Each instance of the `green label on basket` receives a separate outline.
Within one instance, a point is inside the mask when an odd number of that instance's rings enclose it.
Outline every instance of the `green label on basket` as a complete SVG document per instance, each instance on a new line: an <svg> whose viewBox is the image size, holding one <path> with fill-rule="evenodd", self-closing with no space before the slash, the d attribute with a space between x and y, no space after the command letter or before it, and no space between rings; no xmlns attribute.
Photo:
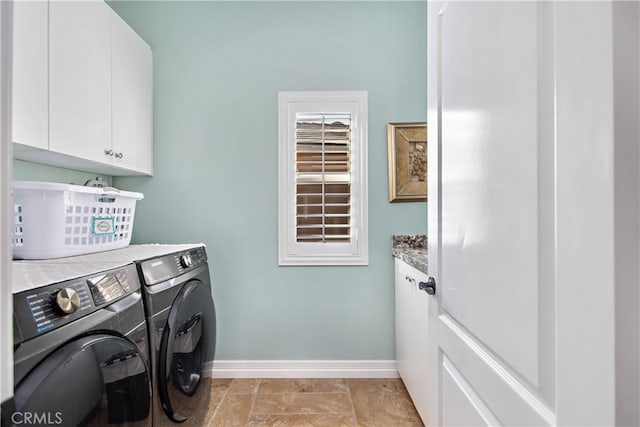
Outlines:
<svg viewBox="0 0 640 427"><path fill-rule="evenodd" d="M115 234L115 217L111 216L107 217L92 217L92 234L100 236L101 235L110 235Z"/></svg>

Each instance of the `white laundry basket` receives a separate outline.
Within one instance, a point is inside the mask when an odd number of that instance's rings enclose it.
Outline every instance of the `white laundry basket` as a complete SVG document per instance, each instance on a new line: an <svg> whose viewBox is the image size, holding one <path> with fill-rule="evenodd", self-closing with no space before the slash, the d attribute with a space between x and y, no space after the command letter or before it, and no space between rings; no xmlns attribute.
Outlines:
<svg viewBox="0 0 640 427"><path fill-rule="evenodd" d="M14 221L12 243L14 259L43 259L64 257L121 248L129 245L132 233L136 202L142 199L144 194L117 190L113 188L101 188L67 184L40 182L13 181Z"/></svg>

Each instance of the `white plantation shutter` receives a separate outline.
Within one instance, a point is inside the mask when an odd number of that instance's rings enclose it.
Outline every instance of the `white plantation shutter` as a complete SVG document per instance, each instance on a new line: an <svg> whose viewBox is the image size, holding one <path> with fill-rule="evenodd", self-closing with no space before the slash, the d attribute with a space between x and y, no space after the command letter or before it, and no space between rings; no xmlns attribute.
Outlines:
<svg viewBox="0 0 640 427"><path fill-rule="evenodd" d="M368 261L366 153L366 92L280 92L279 97L279 265L366 265Z"/></svg>
<svg viewBox="0 0 640 427"><path fill-rule="evenodd" d="M349 113L335 114L303 114L296 114L296 151L295 155L296 169L296 241L301 242L349 242L351 238L350 216L351 198L351 167L350 162L351 118Z"/></svg>

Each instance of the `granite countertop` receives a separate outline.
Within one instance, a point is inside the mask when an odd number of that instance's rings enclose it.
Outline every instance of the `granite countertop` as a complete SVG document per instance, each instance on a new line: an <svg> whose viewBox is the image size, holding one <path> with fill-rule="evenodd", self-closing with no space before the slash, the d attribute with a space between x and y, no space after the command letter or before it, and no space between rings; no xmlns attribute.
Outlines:
<svg viewBox="0 0 640 427"><path fill-rule="evenodd" d="M428 275L427 250L427 239L426 235L394 235L392 238L392 255L397 258L403 261L422 272Z"/></svg>

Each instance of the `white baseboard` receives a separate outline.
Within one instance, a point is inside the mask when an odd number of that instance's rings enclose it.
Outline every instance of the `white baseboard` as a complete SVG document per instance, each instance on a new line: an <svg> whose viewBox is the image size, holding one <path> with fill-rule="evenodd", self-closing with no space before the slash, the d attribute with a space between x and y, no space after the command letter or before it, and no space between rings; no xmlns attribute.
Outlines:
<svg viewBox="0 0 640 427"><path fill-rule="evenodd" d="M397 378L398 374L395 360L216 360L206 364L204 375L208 377L219 378Z"/></svg>

